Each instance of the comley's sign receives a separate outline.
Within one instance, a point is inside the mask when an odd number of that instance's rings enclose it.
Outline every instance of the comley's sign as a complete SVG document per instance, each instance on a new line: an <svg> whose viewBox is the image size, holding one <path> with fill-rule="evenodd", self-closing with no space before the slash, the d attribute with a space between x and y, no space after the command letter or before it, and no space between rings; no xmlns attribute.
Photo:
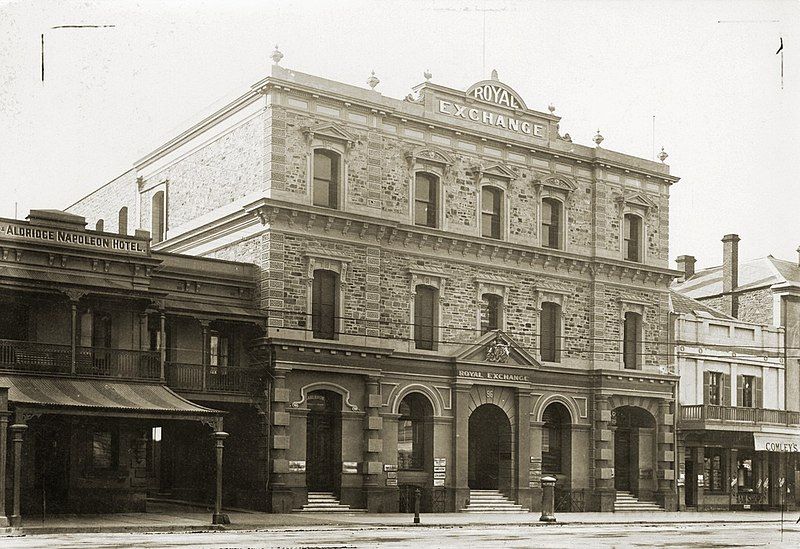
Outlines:
<svg viewBox="0 0 800 549"><path fill-rule="evenodd" d="M465 92L468 100L461 102L454 100L438 99L436 108L439 113L474 122L542 139L546 138L546 129L544 125L535 123L519 118L516 114L527 109L518 94L503 84L493 80L476 83ZM514 114L485 109L475 102L514 110Z"/></svg>
<svg viewBox="0 0 800 549"><path fill-rule="evenodd" d="M762 451L784 453L793 453L800 452L800 435L779 433L754 433L754 449L757 451Z"/></svg>
<svg viewBox="0 0 800 549"><path fill-rule="evenodd" d="M5 239L35 241L54 243L89 249L138 254L144 255L148 253L147 242L104 234L100 235L47 227L33 226L0 222L0 240Z"/></svg>

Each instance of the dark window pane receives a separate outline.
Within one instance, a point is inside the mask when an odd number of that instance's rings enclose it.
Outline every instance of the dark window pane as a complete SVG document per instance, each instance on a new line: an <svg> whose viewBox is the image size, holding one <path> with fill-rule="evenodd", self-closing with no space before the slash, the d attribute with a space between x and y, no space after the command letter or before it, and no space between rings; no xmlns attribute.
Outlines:
<svg viewBox="0 0 800 549"><path fill-rule="evenodd" d="M414 212L414 221L416 225L436 227L437 199L437 181L434 176L424 173L417 173L415 181Z"/></svg>
<svg viewBox="0 0 800 549"><path fill-rule="evenodd" d="M164 191L159 191L152 196L151 221L152 241L154 244L163 241L165 236L164 225Z"/></svg>
<svg viewBox="0 0 800 549"><path fill-rule="evenodd" d="M561 308L557 303L545 302L542 304L541 319L541 351L541 357L543 361L555 362L559 360L559 346L560 324Z"/></svg>
<svg viewBox="0 0 800 549"><path fill-rule="evenodd" d="M336 334L337 287L337 276L335 272L324 270L316 270L314 274L312 293L312 325L313 337L321 339L334 339Z"/></svg>
<svg viewBox="0 0 800 549"><path fill-rule="evenodd" d="M624 355L623 353L624 368L629 369L636 369L638 366L639 345L639 336L641 320L640 314L629 312L625 314L624 327Z"/></svg>
<svg viewBox="0 0 800 549"><path fill-rule="evenodd" d="M125 205L118 211L118 231L120 235L127 235L128 229L128 209Z"/></svg>
<svg viewBox="0 0 800 549"><path fill-rule="evenodd" d="M626 214L624 218L624 235L625 259L632 261L641 261L639 246L641 234L641 219L635 215Z"/></svg>
<svg viewBox="0 0 800 549"><path fill-rule="evenodd" d="M415 342L416 349L434 350L434 329L435 299L436 289L426 286L417 286L415 300L414 328Z"/></svg>
<svg viewBox="0 0 800 549"><path fill-rule="evenodd" d="M492 330L497 330L501 328L502 297L491 294L484 294L481 305L481 332L485 333Z"/></svg>
<svg viewBox="0 0 800 549"><path fill-rule="evenodd" d="M561 248L560 238L561 208L561 203L553 199L545 198L542 202L542 245L546 247L557 249Z"/></svg>
<svg viewBox="0 0 800 549"><path fill-rule="evenodd" d="M482 236L497 239L501 238L501 217L502 195L501 190L491 187L484 187L482 191L481 200L481 232Z"/></svg>
<svg viewBox="0 0 800 549"><path fill-rule="evenodd" d="M315 150L313 160L313 204L319 206L334 208L338 208L338 155L330 151L320 150Z"/></svg>

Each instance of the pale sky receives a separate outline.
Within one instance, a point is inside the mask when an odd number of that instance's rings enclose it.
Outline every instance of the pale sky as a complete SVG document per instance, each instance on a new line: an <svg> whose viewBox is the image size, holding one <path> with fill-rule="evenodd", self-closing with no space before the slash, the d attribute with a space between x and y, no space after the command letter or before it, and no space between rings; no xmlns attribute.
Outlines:
<svg viewBox="0 0 800 549"><path fill-rule="evenodd" d="M672 173L682 178L671 190L671 258L684 253L698 257L698 269L720 263L723 234L739 233L741 259L771 255L795 261L800 240L800 173L795 158L800 152L800 4L796 1L510 1L498 0L270 2L244 1L46 1L0 2L0 217L25 217L30 208L63 208L127 169L141 156L265 76L275 43L285 55L282 66L362 87L373 68L381 81L376 89L385 95L402 99L430 68L433 82L462 90L497 69L501 80L519 92L529 107L543 112L552 101L565 131L578 143L592 145L591 138L599 128L606 148L651 159L664 145ZM782 35L784 42L784 86L781 90L781 56L776 54ZM41 34L45 34L45 82L41 78ZM63 25L115 25L108 28L52 28Z"/></svg>

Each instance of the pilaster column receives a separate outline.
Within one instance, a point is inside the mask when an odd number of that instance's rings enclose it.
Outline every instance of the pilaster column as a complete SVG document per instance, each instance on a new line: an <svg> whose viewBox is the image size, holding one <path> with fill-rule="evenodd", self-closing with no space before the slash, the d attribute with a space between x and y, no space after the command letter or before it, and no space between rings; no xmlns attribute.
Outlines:
<svg viewBox="0 0 800 549"><path fill-rule="evenodd" d="M223 456L224 442L230 434L222 431L213 432L213 437L215 441L216 461L216 481L215 504L215 510L212 519L212 524L231 524L228 515L222 513L223 464Z"/></svg>
<svg viewBox="0 0 800 549"><path fill-rule="evenodd" d="M729 451L728 469L729 475L728 474L729 504L731 509L738 504L738 448L731 448Z"/></svg>
<svg viewBox="0 0 800 549"><path fill-rule="evenodd" d="M460 511L465 507L469 497L468 474L468 442L469 420L469 400L470 386L456 384L453 389L455 426L453 431L454 441L453 471L454 511Z"/></svg>
<svg viewBox="0 0 800 549"><path fill-rule="evenodd" d="M515 476L514 483L517 503L526 509L531 509L531 493L529 483L529 473L531 453L530 421L531 407L530 389L516 388L516 415L514 428L516 432L516 446L515 450L516 458Z"/></svg>
<svg viewBox="0 0 800 549"><path fill-rule="evenodd" d="M656 500L668 511L675 511L677 503L674 484L676 476L675 455L674 415L672 411L672 402L662 399L659 403L657 422L657 487Z"/></svg>
<svg viewBox="0 0 800 549"><path fill-rule="evenodd" d="M289 472L288 461L289 440L288 431L290 423L290 416L287 409L290 398L290 392L286 385L286 370L275 369L271 397L272 423L273 427L270 438L271 472L272 477L269 484L270 496L270 510L274 513L286 513L291 512L294 506L292 491L287 485L287 476Z"/></svg>
<svg viewBox="0 0 800 549"><path fill-rule="evenodd" d="M166 349L166 313L160 310L159 317L159 353L160 375L160 379L163 383L165 380Z"/></svg>
<svg viewBox="0 0 800 549"><path fill-rule="evenodd" d="M71 354L70 369L72 375L76 374L77 356L77 299L70 299L70 350Z"/></svg>
<svg viewBox="0 0 800 549"><path fill-rule="evenodd" d="M202 335L202 391L206 391L208 382L210 359L210 320L200 320Z"/></svg>
<svg viewBox="0 0 800 549"><path fill-rule="evenodd" d="M11 426L13 437L14 468L13 485L13 500L12 515L10 518L10 524L13 528L21 526L20 497L22 466L21 462L22 456L22 447L24 431L29 427L23 423L16 423Z"/></svg>
<svg viewBox="0 0 800 549"><path fill-rule="evenodd" d="M7 432L9 412L8 411L8 387L0 387L0 527L5 527L9 526L9 521L6 512L6 468L7 446Z"/></svg>
<svg viewBox="0 0 800 549"><path fill-rule="evenodd" d="M374 513L382 511L380 482L382 470L381 455L383 450L382 427L382 419L380 415L381 400L380 389L380 376L368 376L366 382L366 393L367 397L364 430L365 445L362 471L365 506L368 512Z"/></svg>
<svg viewBox="0 0 800 549"><path fill-rule="evenodd" d="M594 395L593 424L593 459L594 471L593 475L595 492L594 496L595 502L593 506L596 511L608 512L613 511L615 497L614 480L614 467L613 434L611 427L611 411L608 397L604 395Z"/></svg>

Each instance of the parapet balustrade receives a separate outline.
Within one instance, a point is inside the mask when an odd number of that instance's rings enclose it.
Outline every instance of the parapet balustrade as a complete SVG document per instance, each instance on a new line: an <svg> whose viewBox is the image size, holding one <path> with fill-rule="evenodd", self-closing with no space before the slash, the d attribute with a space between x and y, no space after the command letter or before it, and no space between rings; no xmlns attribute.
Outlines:
<svg viewBox="0 0 800 549"><path fill-rule="evenodd" d="M800 412L782 410L746 407L723 406L701 404L697 405L682 405L680 418L682 422L714 422L734 424L743 424L747 423L756 424L760 423L782 425L800 425Z"/></svg>

